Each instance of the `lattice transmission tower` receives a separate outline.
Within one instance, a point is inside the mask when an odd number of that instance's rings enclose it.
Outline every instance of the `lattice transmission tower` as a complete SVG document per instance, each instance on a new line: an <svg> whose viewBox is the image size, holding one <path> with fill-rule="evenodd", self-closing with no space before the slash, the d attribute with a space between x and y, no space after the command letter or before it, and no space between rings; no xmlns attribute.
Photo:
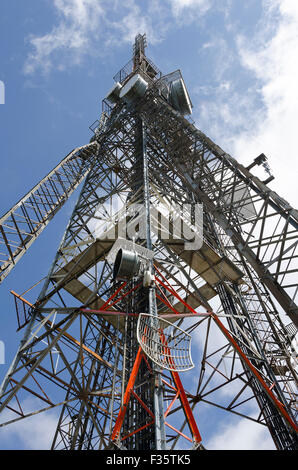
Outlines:
<svg viewBox="0 0 298 470"><path fill-rule="evenodd" d="M115 84L104 100L100 119L91 126L94 133L90 143L74 150L0 220L1 265L0 276L1 282L81 182L83 186L54 260L39 295L33 300L13 292L19 329L23 331L23 338L2 384L0 411L4 410L1 427L57 407L59 414L51 449L126 449L131 450L204 449L206 440L202 428L214 411L246 418L268 428L277 449L297 449L297 418L295 337L297 330L297 260L298 214L286 201L268 187L272 177L264 153L257 157L249 167L244 167L195 127L190 117L192 104L180 70L164 75L145 54L146 36L138 35L135 40L132 59L114 78ZM252 173L254 165L263 165L269 174L263 182ZM28 396L35 405L29 411L25 406Z"/></svg>

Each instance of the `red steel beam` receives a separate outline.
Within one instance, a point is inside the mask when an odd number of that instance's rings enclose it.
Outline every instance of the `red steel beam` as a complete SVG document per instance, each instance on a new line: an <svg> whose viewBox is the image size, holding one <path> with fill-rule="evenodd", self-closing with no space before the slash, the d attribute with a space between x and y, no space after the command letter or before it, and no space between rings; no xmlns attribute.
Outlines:
<svg viewBox="0 0 298 470"><path fill-rule="evenodd" d="M187 421L193 437L194 441L199 444L202 440L201 436L194 417L187 398L184 388L179 375L177 371L171 369L171 374L173 378L176 388L179 393L179 398L181 402L185 415ZM175 368L175 363L172 357L171 352L166 340L164 333L160 330L160 337L165 349L167 354L169 358L169 361L173 369Z"/></svg>
<svg viewBox="0 0 298 470"><path fill-rule="evenodd" d="M192 440L187 436L177 429L171 425L167 422L165 422L165 426L166 425L176 432L177 433L189 441L192 442Z"/></svg>
<svg viewBox="0 0 298 470"><path fill-rule="evenodd" d="M153 424L154 424L155 420L155 419L153 420L145 425L144 425L136 430L134 431L133 431L122 438L121 441L122 441L133 435L150 426Z"/></svg>
<svg viewBox="0 0 298 470"><path fill-rule="evenodd" d="M121 284L121 285L109 299L105 302L101 308L101 310L104 310L109 304L112 299L125 287L127 283L125 282Z"/></svg>
<svg viewBox="0 0 298 470"><path fill-rule="evenodd" d="M111 436L111 441L118 439L120 434L121 429L127 409L127 408L132 392L140 365L143 356L143 352L141 347L139 347L133 367L129 379L124 396L123 405L120 410Z"/></svg>

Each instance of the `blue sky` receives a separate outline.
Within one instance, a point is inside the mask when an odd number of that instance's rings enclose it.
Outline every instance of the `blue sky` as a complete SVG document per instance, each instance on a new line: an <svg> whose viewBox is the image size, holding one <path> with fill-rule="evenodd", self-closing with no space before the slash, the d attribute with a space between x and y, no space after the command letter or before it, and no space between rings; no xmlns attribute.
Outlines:
<svg viewBox="0 0 298 470"><path fill-rule="evenodd" d="M5 90L5 103L0 105L1 173L0 199L2 215L66 155L74 148L89 142L91 135L89 125L99 117L102 100L113 84L112 76L131 58L133 40L136 34L146 32L148 43L147 54L165 74L177 69L181 69L194 106L192 116L197 126L226 151L243 163L248 164L263 151L267 156L275 178L270 186L293 205L297 207L297 171L296 144L298 101L297 87L298 79L297 51L298 43L298 2L294 0L156 0L149 1L125 0L2 0L0 14L0 92ZM1 310L0 327L0 339L5 345L5 365L0 364L0 380L11 360L22 335L15 333L16 321L10 288L20 293L46 275L76 198L75 194L0 287ZM260 441L265 448L272 448L271 440L263 429L259 430L246 421L225 418L220 414L213 418L218 424L208 436L209 447L220 448L228 443L231 448L258 448ZM19 424L17 430L2 431L2 448L30 448L33 442L42 447L47 445L46 438L33 437L37 429L52 428L55 414L51 412L36 424Z"/></svg>

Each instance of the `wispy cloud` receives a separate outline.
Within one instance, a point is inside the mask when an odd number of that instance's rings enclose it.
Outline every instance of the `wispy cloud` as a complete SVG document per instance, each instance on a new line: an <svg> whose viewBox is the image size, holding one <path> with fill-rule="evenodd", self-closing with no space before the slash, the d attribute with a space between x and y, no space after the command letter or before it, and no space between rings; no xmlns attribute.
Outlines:
<svg viewBox="0 0 298 470"><path fill-rule="evenodd" d="M25 61L24 70L25 74L31 75L38 71L47 74L54 68L61 70L81 63L85 57L89 55L105 53L108 49L127 42L131 43L137 34L146 32L148 39L152 45L164 39L167 31L177 24L193 21L207 12L214 0L153 0L145 4L141 4L135 0L127 0L123 2L116 0L53 0L53 6L57 17L57 21L48 32L42 35L32 35L27 39L30 47L30 51Z"/></svg>
<svg viewBox="0 0 298 470"><path fill-rule="evenodd" d="M103 2L96 2L93 0L54 0L54 7L58 16L58 24L54 25L51 31L42 36L31 36L29 39L31 50L25 62L24 71L27 74L31 74L38 69L45 73L51 69L55 58L55 54L60 54L60 59L57 67L62 68L69 64L65 64L65 58L68 57L68 62L76 63L80 62L82 56L88 52L91 39L99 34L100 30L101 22L104 18L105 14L103 7Z"/></svg>
<svg viewBox="0 0 298 470"><path fill-rule="evenodd" d="M152 43L158 41L159 35L153 27L150 15L146 15L134 0L127 0L124 4L116 0L54 0L54 7L58 20L49 32L43 35L28 37L30 51L26 59L24 69L25 74L31 75L37 71L47 74L54 67L61 70L68 66L80 64L84 58L89 55L104 53L107 48L126 42L131 42L135 35L146 31ZM160 8L158 2L153 2L152 10L155 5Z"/></svg>
<svg viewBox="0 0 298 470"><path fill-rule="evenodd" d="M194 14L200 16L206 13L212 6L213 0L168 0L171 6L174 16L178 17L182 14L185 15L189 15L188 19L192 19ZM185 21L185 16L184 19Z"/></svg>
<svg viewBox="0 0 298 470"><path fill-rule="evenodd" d="M261 15L252 35L250 30L249 36L241 31L241 25L231 22L231 17L226 17L226 22L229 26L230 41L206 41L200 51L203 62L207 53L210 62L214 63L210 73L219 73L219 82L213 76L211 83L195 88L197 105L194 109L196 119L205 132L227 151L245 164L249 164L258 155L263 152L268 156L269 163L276 178L269 186L294 205L297 204L296 177L297 173L296 142L296 126L298 110L297 84L298 80L297 50L298 46L298 3L290 0L263 0ZM223 86L224 82L229 86Z"/></svg>
<svg viewBox="0 0 298 470"><path fill-rule="evenodd" d="M107 44L118 44L122 42L132 43L136 35L145 33L150 41L151 44L155 44L162 40L168 28L168 22L164 20L168 14L168 10L163 3L158 0L151 1L146 9L134 0L127 0L122 8L119 8L118 15L114 15L113 18L108 19L106 24L110 31Z"/></svg>
<svg viewBox="0 0 298 470"><path fill-rule="evenodd" d="M272 2L265 1L264 5L267 13L265 33L249 44L242 36L238 38L239 51L242 63L256 78L263 105L263 113L255 116L255 127L250 126L235 140L234 147L237 153L241 152L243 159L247 159L254 155L254 149L261 149L270 159L269 163L277 180L270 185L274 188L276 183L276 189L283 187L287 193L284 197L288 197L293 204L297 203L296 178L297 172L296 139L297 129L298 97L297 93L298 73L297 55L298 43L298 3L287 0L276 0ZM268 33L272 29L273 35L268 38Z"/></svg>

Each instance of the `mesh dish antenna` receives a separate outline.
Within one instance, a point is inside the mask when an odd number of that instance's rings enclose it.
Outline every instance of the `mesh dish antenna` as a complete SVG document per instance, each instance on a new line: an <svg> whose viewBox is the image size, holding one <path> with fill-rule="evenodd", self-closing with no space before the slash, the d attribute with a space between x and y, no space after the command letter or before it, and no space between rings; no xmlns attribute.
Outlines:
<svg viewBox="0 0 298 470"><path fill-rule="evenodd" d="M156 364L162 368L167 370L180 372L192 369L194 366L191 355L191 336L182 329L166 320L160 317L144 313L140 313L138 318L137 331L137 340L145 354Z"/></svg>

